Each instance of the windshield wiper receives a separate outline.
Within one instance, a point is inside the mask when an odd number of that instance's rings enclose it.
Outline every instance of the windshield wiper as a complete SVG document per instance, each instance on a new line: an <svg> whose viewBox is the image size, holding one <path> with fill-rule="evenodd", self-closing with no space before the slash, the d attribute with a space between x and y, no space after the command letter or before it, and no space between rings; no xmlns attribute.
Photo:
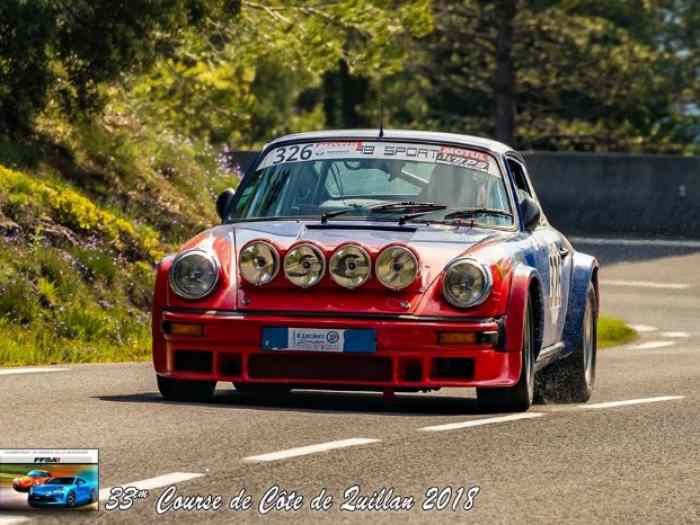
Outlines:
<svg viewBox="0 0 700 525"><path fill-rule="evenodd" d="M339 210L332 211L328 212L324 212L320 217L321 224L325 224L329 218L335 217L347 213L358 210L364 208L359 205L355 205L350 207Z"/></svg>
<svg viewBox="0 0 700 525"><path fill-rule="evenodd" d="M448 206L432 202L402 201L404 202L387 202L373 205L368 208L371 212L382 211L395 211L402 210L400 211L415 209L420 209L427 212L432 211L447 209Z"/></svg>
<svg viewBox="0 0 700 525"><path fill-rule="evenodd" d="M422 210L414 214L406 215L402 216L399 220L400 225L406 221L405 217L410 218L411 215L419 216L423 214L448 208L448 206L436 203L430 202L402 201L403 202L390 201L372 205L365 208L369 213L384 212L391 213L397 211ZM335 217L363 208L360 206L323 213L321 216L321 223L326 223L329 218Z"/></svg>
<svg viewBox="0 0 700 525"><path fill-rule="evenodd" d="M468 209L459 210L446 214L443 218L443 220L447 220L465 218L471 218L480 215L493 215L511 218L514 216L509 212L500 209L486 208L466 208Z"/></svg>

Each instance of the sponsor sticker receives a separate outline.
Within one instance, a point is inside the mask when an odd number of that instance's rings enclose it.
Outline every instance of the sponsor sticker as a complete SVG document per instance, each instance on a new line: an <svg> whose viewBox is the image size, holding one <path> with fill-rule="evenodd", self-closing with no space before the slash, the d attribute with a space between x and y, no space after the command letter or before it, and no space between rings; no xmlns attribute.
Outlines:
<svg viewBox="0 0 700 525"><path fill-rule="evenodd" d="M296 144L276 147L269 152L258 166L258 171L276 165L310 161L329 160L383 159L433 163L457 166L498 175L498 171L495 161L492 156L486 153L472 149L438 145L403 143L363 141L333 141Z"/></svg>
<svg viewBox="0 0 700 525"><path fill-rule="evenodd" d="M59 508L97 510L99 493L99 453L97 449L0 449L0 510L25 511L36 509Z"/></svg>

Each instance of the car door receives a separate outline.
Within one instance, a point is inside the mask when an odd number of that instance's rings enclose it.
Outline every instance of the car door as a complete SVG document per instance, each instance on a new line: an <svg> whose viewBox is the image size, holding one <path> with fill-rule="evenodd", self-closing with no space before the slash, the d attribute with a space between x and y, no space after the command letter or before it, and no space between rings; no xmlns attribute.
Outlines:
<svg viewBox="0 0 700 525"><path fill-rule="evenodd" d="M90 498L89 491L89 487L85 480L81 478L76 478L76 496L78 501L84 501Z"/></svg>
<svg viewBox="0 0 700 525"><path fill-rule="evenodd" d="M568 301L568 294L572 267L571 246L563 235L550 225L543 210L539 222L530 233L530 240L533 254L531 263L537 270L543 282L543 291L545 306L543 342L544 347L550 346L561 341L562 337ZM514 181L519 202L526 197L532 198L540 205L529 177L526 166L521 159L509 156L506 161Z"/></svg>

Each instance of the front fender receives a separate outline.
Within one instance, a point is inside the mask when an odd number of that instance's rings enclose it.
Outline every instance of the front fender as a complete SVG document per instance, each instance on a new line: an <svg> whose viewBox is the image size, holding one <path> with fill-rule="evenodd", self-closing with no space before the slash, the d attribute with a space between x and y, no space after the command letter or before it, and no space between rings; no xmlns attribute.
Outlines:
<svg viewBox="0 0 700 525"><path fill-rule="evenodd" d="M505 327L505 350L511 352L521 352L525 323L525 313L532 289L533 296L536 343L535 347L538 352L541 346L544 323L542 305L544 304L542 292L541 278L536 269L521 263L514 269L511 283Z"/></svg>
<svg viewBox="0 0 700 525"><path fill-rule="evenodd" d="M165 340L162 333L160 324L162 317L163 307L167 304L168 286L168 276L170 268L174 259L173 254L163 259L158 266L156 270L156 278L152 311L152 350L154 367L157 372L161 372L165 371L167 366L166 357Z"/></svg>
<svg viewBox="0 0 700 525"><path fill-rule="evenodd" d="M589 283L593 284L596 295L596 308L595 315L597 319L599 303L599 296L597 274L599 267L598 261L594 257L575 251L574 256L571 284L569 292L569 301L563 335L563 340L565 347L565 355L574 352L580 343L581 337L581 330L586 304L586 297Z"/></svg>

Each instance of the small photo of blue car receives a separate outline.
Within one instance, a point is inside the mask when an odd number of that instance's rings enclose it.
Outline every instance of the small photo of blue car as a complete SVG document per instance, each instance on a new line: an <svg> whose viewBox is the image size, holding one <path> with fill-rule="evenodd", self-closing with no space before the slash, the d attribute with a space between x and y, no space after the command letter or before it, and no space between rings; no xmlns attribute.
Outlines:
<svg viewBox="0 0 700 525"><path fill-rule="evenodd" d="M97 501L97 489L95 483L77 476L75 477L56 477L41 485L34 486L29 490L28 502L31 507L52 506L74 507L89 504Z"/></svg>

